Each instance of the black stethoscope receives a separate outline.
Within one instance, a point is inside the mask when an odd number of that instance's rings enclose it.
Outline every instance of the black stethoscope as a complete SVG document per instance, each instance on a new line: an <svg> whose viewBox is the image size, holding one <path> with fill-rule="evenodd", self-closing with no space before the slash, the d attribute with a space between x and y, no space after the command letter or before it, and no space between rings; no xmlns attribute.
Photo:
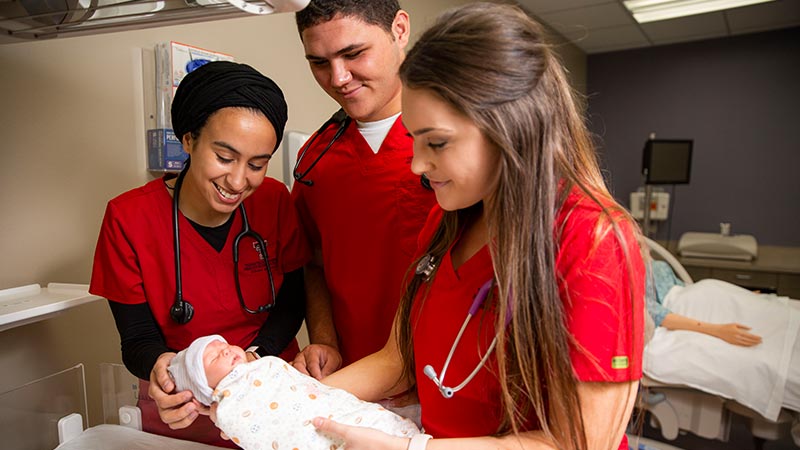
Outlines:
<svg viewBox="0 0 800 450"><path fill-rule="evenodd" d="M250 314L256 314L266 312L275 306L276 301L275 288L267 251L267 247L261 236L250 228L243 202L238 206L242 216L242 229L235 239L233 245L234 275L235 284L239 301L243 309ZM258 247L263 252L271 293L271 303L262 305L254 310L249 308L244 301L239 279L239 254L238 250L241 239L248 236L253 239ZM172 206L176 289L175 301L170 309L170 317L179 324L186 324L192 319L194 312L193 305L183 298L182 289L178 211L179 211L179 195L183 180L190 165L191 160L187 159L185 166L178 176L173 191L173 202Z"/></svg>
<svg viewBox="0 0 800 450"><path fill-rule="evenodd" d="M340 109L320 127L310 140L305 143L301 149L293 170L293 176L295 180L308 186L313 186L313 181L309 179L304 179L336 141L340 138L351 121L352 120L343 109ZM325 147L317 156L304 172L299 171L300 165L308 150L318 137L332 124L339 124L336 132L330 141Z"/></svg>
<svg viewBox="0 0 800 450"><path fill-rule="evenodd" d="M444 398L449 399L453 397L455 393L463 389L477 374L486 364L497 344L497 336L493 339L487 351L471 373L458 385L452 388L444 385L444 378L455 351L468 324L472 318L480 308L488 297L494 282L494 279L489 279L483 284L475 295L464 322L461 327L452 345L439 377L431 365L424 365L423 372L437 387ZM416 275L425 277L427 282L430 278L431 274L435 268L436 263L433 255L427 254L420 261L417 266L415 271ZM510 320L510 314L506 319L506 326Z"/></svg>
<svg viewBox="0 0 800 450"><path fill-rule="evenodd" d="M334 115L325 122L309 140L305 143L301 149L293 170L293 178L298 182L302 183L307 186L313 186L314 182L306 177L344 132L352 120L343 109L339 109ZM300 165L308 150L318 137L332 124L338 124L337 130L332 138L324 148L311 163L305 171L299 172ZM428 179L425 175L421 175L421 185L430 191L432 189Z"/></svg>

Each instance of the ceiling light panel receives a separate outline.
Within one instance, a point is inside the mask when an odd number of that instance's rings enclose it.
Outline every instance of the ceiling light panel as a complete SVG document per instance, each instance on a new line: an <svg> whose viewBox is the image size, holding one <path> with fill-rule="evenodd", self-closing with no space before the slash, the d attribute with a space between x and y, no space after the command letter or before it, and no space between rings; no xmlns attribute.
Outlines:
<svg viewBox="0 0 800 450"><path fill-rule="evenodd" d="M775 0L624 0L624 4L639 23L644 23L670 19L700 14L769 2Z"/></svg>

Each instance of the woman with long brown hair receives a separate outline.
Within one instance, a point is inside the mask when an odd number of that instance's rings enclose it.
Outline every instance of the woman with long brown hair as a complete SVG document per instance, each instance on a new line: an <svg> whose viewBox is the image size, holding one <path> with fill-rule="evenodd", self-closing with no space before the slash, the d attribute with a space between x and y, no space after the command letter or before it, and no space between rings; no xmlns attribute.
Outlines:
<svg viewBox="0 0 800 450"><path fill-rule="evenodd" d="M420 398L423 426L434 440L393 438L371 430L343 426L330 419L315 418L316 427L345 437L348 449L526 448L593 449L627 448L623 432L631 413L641 372L644 316L644 268L637 227L627 212L613 200L604 184L591 141L559 61L544 41L542 28L517 7L493 4L472 4L446 13L422 35L401 66L403 119L414 140L413 171L429 179L439 205L433 209L420 235L416 264L411 269L391 336L384 349L322 380L326 383L345 388L363 399L376 400L415 386Z"/></svg>

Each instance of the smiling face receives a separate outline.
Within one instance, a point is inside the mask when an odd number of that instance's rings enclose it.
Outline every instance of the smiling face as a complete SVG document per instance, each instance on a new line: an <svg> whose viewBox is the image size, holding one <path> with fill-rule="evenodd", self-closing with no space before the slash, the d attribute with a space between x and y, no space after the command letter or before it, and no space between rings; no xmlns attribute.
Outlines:
<svg viewBox="0 0 800 450"><path fill-rule="evenodd" d="M194 139L189 132L183 137L183 148L191 157L191 164L182 187L180 208L185 216L204 226L218 226L225 222L238 205L256 190L264 180L268 163L276 144L277 138L273 125L262 113L243 108L230 107L219 110L212 114L198 136Z"/></svg>
<svg viewBox="0 0 800 450"><path fill-rule="evenodd" d="M391 34L379 26L368 24L359 18L338 16L329 21L320 23L304 30L301 36L309 65L316 80L326 93L344 108L348 115L357 120L369 122L384 119L400 112L401 83L397 74L404 57L404 49L408 42L409 32L409 22L407 13L401 10L396 14Z"/></svg>
<svg viewBox="0 0 800 450"><path fill-rule="evenodd" d="M468 207L482 201L486 202L495 190L499 179L499 152L472 121L429 90L425 89L411 89L407 87L403 90L402 100L403 120L406 127L414 138L414 154L411 166L412 171L419 175L425 174L430 182L440 206L445 210L451 211Z"/></svg>
<svg viewBox="0 0 800 450"><path fill-rule="evenodd" d="M237 346L228 344L219 340L215 340L208 344L203 353L203 363L209 387L214 389L225 376L237 365L247 362L245 351L241 348Z"/></svg>

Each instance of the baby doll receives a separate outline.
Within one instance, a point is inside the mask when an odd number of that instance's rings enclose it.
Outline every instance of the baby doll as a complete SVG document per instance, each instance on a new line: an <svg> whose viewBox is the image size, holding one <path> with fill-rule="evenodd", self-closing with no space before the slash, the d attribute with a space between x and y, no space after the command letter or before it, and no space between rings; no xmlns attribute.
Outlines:
<svg viewBox="0 0 800 450"><path fill-rule="evenodd" d="M309 376L302 374L280 358L269 356L248 363L244 350L240 347L231 345L218 334L197 338L188 348L178 353L173 359L168 369L179 391L190 390L199 402L212 408L212 420L236 444L247 450L283 448L295 448L328 450L342 447L343 441L318 432L310 421L316 417L328 417L347 424L378 429L395 436L410 437L420 432L413 422L387 410L378 404L361 401L344 390L329 387Z"/></svg>

